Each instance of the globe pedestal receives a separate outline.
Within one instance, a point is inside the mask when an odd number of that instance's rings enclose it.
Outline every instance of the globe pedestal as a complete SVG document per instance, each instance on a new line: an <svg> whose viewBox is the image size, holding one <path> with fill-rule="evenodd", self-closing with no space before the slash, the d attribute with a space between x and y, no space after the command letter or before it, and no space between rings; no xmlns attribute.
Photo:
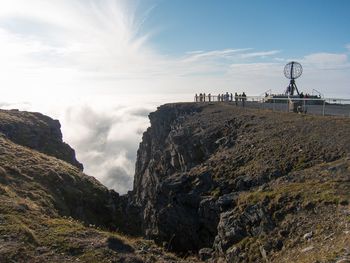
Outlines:
<svg viewBox="0 0 350 263"><path fill-rule="evenodd" d="M295 95L295 91L299 96L299 92L294 79L291 79L290 83L286 90L286 95L291 95L291 96Z"/></svg>

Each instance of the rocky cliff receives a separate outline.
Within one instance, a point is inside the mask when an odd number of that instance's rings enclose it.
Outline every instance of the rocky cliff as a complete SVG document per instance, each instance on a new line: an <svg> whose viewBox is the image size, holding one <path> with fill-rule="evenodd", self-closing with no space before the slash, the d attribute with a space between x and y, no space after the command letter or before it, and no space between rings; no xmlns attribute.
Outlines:
<svg viewBox="0 0 350 263"><path fill-rule="evenodd" d="M83 170L83 165L75 159L75 151L67 144L63 142L62 138L61 127L59 122L39 113L18 111L19 110L0 110L0 132L13 142L17 144L31 148L48 155L56 157L69 163L75 166L81 170Z"/></svg>
<svg viewBox="0 0 350 263"><path fill-rule="evenodd" d="M126 213L128 197L122 197L113 191L109 190L92 177L81 173L82 166L75 158L73 149L63 142L59 122L41 114L16 111L2 111L0 113L0 262L132 262L182 262L182 259L168 253L150 241L123 236L114 231L134 233L134 223L137 219L130 220L131 210Z"/></svg>
<svg viewBox="0 0 350 263"><path fill-rule="evenodd" d="M310 116L240 108L227 104L203 104L184 103L163 105L150 115L151 126L144 134L138 153L132 198L134 206L139 208L142 234L167 248L180 253L199 252L201 259L216 262L333 262L348 258L350 251L350 206L350 118L343 118Z"/></svg>
<svg viewBox="0 0 350 263"><path fill-rule="evenodd" d="M83 173L81 164L76 160L73 149L63 142L59 122L38 113L11 111L0 111L0 262L196 262L200 261L219 262L348 262L350 255L350 118L310 116L241 108L222 103L210 104L179 103L163 105L150 115L151 126L144 134L138 151L133 190L123 197L107 189L95 179ZM144 237L136 238L125 236L120 233ZM176 251L177 256L168 252Z"/></svg>

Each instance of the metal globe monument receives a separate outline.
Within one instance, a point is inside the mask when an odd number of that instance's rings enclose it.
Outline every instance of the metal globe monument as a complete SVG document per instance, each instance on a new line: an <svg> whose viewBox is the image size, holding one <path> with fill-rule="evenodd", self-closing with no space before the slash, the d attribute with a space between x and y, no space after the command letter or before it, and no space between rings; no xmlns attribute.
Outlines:
<svg viewBox="0 0 350 263"><path fill-rule="evenodd" d="M287 63L284 68L284 74L286 78L290 79L290 82L286 90L286 95L291 95L292 97L295 93L299 95L299 92L297 86L295 82L295 79L299 78L302 74L303 73L303 69L300 63L294 61L290 61L292 62Z"/></svg>

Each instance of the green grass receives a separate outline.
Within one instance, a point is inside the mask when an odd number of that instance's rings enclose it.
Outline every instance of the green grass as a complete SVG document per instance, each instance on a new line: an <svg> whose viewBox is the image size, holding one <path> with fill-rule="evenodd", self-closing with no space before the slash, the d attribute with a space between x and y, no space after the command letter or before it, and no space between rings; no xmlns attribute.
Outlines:
<svg viewBox="0 0 350 263"><path fill-rule="evenodd" d="M278 186L278 188L266 191L262 191L246 192L241 194L239 198L239 204L255 204L261 202L267 198L273 202L277 203L281 200L287 198L291 198L295 200L300 200L303 205L307 205L307 203L313 202L317 203L334 204L338 204L342 201L347 200L348 196L342 193L337 190L339 183L331 181L323 182L323 183L315 181L309 181L301 183L300 182L294 183L288 183ZM344 182L347 186L350 190L350 182Z"/></svg>

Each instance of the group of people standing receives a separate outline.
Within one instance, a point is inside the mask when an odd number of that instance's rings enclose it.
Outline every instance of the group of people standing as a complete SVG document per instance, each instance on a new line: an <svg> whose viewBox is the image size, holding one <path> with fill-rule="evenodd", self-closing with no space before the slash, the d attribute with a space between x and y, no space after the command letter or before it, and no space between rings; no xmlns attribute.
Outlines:
<svg viewBox="0 0 350 263"><path fill-rule="evenodd" d="M206 95L205 93L200 93L199 95L195 94L195 102L206 102L206 101L210 102L212 101L213 97L210 93Z"/></svg>
<svg viewBox="0 0 350 263"><path fill-rule="evenodd" d="M245 106L245 101L248 99L244 91L242 94L237 94L237 92L234 94L226 92L225 94L218 94L217 96L209 94L206 95L205 93L195 94L195 102L211 102L215 101L222 102L231 102L235 101L235 103L238 107L238 102L242 102L242 105Z"/></svg>

